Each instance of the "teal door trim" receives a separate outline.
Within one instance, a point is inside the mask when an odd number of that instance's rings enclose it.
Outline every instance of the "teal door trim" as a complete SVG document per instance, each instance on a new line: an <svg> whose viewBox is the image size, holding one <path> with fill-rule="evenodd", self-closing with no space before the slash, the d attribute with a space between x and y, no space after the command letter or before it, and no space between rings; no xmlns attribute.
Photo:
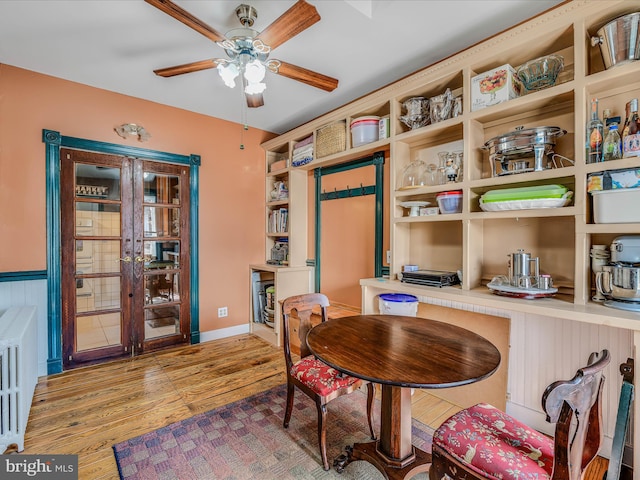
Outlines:
<svg viewBox="0 0 640 480"><path fill-rule="evenodd" d="M47 243L47 292L49 309L47 321L48 325L48 353L47 366L48 374L58 373L62 371L62 318L61 263L60 182L60 148L66 148L139 158L160 162L186 165L190 166L190 226L191 230L190 253L191 270L190 281L191 343L199 343L200 338L199 325L199 253L198 246L199 178L200 156L196 155L187 156L78 138L63 136L57 131L43 129L42 140L45 144L46 160L46 209Z"/></svg>
<svg viewBox="0 0 640 480"><path fill-rule="evenodd" d="M320 293L321 285L321 275L320 271L321 259L321 202L330 200L375 194L374 258L374 277L382 277L383 273L382 263L383 257L383 212L384 152L376 152L372 156L350 162L328 167L319 167L314 170L315 190L315 291ZM364 167L375 165L375 185L349 188L340 191L322 192L322 177L328 175Z"/></svg>

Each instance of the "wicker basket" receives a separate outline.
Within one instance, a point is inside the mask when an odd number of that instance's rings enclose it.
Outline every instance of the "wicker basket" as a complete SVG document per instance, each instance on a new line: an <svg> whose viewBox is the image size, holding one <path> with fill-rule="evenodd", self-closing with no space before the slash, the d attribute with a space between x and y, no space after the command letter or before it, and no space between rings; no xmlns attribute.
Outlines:
<svg viewBox="0 0 640 480"><path fill-rule="evenodd" d="M324 126L317 130L316 137L316 144L315 148L316 158L320 158L340 152L344 151L346 148L346 121L341 121Z"/></svg>

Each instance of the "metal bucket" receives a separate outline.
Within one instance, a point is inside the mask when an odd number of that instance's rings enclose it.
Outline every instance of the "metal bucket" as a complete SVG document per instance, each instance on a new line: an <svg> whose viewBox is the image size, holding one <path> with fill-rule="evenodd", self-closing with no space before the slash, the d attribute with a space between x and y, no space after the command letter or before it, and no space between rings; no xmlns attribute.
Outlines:
<svg viewBox="0 0 640 480"><path fill-rule="evenodd" d="M640 59L640 12L635 12L616 18L605 25L597 31L597 35L591 38L592 46L599 45L603 59L606 70L607 69L633 61Z"/></svg>

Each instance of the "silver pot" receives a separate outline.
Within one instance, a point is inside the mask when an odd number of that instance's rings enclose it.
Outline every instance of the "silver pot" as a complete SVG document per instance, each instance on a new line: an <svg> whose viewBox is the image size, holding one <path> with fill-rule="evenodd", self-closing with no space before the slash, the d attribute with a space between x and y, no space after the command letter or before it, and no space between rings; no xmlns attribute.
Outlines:
<svg viewBox="0 0 640 480"><path fill-rule="evenodd" d="M557 138L568 132L556 126L543 126L533 128L516 130L490 139L484 144L483 149L488 150L493 176L497 176L508 173L522 172L528 169L517 169L510 167L510 162L516 161L534 156L534 171L544 171L547 163L543 160L552 152ZM501 167L501 172L497 168L498 162Z"/></svg>
<svg viewBox="0 0 640 480"><path fill-rule="evenodd" d="M591 38L592 47L599 44L605 67L607 69L633 61L640 59L640 12L636 12L621 16L609 22L597 31L597 35Z"/></svg>
<svg viewBox="0 0 640 480"><path fill-rule="evenodd" d="M601 272L596 272L596 286L599 292L607 298L611 298L619 300L634 301L640 302L640 267L635 267L619 265L606 265Z"/></svg>

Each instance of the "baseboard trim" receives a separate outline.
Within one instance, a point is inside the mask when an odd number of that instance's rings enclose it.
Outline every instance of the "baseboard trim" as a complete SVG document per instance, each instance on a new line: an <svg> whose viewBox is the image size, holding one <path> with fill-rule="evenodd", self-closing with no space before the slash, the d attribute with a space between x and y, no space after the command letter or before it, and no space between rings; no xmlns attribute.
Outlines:
<svg viewBox="0 0 640 480"><path fill-rule="evenodd" d="M247 324L236 326L202 332L200 332L200 342L205 342L229 337L237 335L250 333L249 325Z"/></svg>

